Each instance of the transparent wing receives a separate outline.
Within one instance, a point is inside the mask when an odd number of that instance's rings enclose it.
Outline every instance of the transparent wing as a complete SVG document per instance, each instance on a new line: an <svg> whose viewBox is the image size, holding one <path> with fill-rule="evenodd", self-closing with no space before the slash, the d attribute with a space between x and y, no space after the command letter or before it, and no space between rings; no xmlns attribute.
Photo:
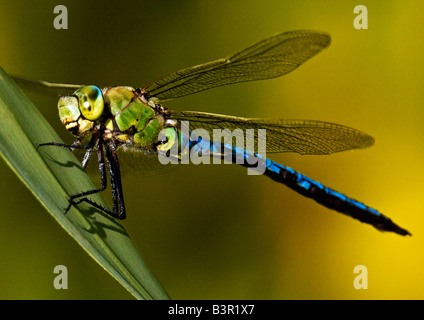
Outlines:
<svg viewBox="0 0 424 320"><path fill-rule="evenodd" d="M276 35L260 42L232 56L175 72L158 79L144 88L145 92L151 97L163 100L180 97L216 87L242 82L274 78L290 72L323 49L329 46L331 39L328 34L314 31L294 31Z"/></svg>
<svg viewBox="0 0 424 320"><path fill-rule="evenodd" d="M355 129L341 125L327 122L299 120L278 120L264 119L244 118L197 112L182 112L170 111L170 118L180 121L189 121L190 130L201 128L206 129L213 140L213 129L227 129L234 133L234 137L242 135L246 138L245 129L254 129L254 147L257 148L259 141L266 142L266 149L267 153L293 152L301 154L317 155L328 154L352 149L368 147L374 143L374 139L370 136ZM266 129L266 138L262 135L258 135L258 129Z"/></svg>
<svg viewBox="0 0 424 320"><path fill-rule="evenodd" d="M20 76L11 75L12 78L18 86L25 90L33 93L47 95L51 96L53 95L60 96L64 96L72 94L75 91L84 85L66 84L62 84L49 82L40 80L36 80L19 77Z"/></svg>

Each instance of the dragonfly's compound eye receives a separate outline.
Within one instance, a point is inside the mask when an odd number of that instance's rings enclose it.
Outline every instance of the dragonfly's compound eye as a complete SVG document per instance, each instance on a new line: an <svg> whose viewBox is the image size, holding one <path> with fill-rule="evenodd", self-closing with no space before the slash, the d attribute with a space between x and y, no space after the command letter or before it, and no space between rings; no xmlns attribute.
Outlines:
<svg viewBox="0 0 424 320"><path fill-rule="evenodd" d="M83 117L88 120L95 120L99 119L103 112L104 108L104 101L103 96L101 91L98 87L90 85L83 87L75 92L75 94L78 98L79 104L79 108Z"/></svg>

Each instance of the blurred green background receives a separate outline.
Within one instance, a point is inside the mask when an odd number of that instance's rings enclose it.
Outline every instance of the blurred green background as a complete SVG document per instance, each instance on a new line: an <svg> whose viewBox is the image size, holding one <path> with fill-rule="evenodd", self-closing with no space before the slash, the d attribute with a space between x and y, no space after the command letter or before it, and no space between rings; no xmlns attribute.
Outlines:
<svg viewBox="0 0 424 320"><path fill-rule="evenodd" d="M251 0L143 1L0 1L0 65L9 73L63 83L142 86L167 73L229 55L273 34L296 29L310 29L328 32L333 37L331 46L291 74L277 79L223 87L164 103L166 107L252 117L323 120L348 125L372 135L377 141L372 148L326 156L270 155L273 159L379 210L414 234L408 238L379 232L371 227L327 209L264 177L248 176L245 169L234 165L185 166L162 175L146 176L127 174L123 182L129 218L123 222L150 267L172 298L179 299L424 299L424 215L423 181L424 133L423 87L424 51L423 1L255 1ZM50 216L2 160L0 164L0 299L132 299L131 295L90 258ZM73 140L57 119L56 98L31 96L32 100L67 143ZM53 268L60 263L68 268L68 290L55 290ZM367 6L369 30L355 30L353 8L360 4ZM68 8L68 30L53 29L54 7L60 4ZM355 265L365 265L368 269L368 290L358 290L353 287Z"/></svg>

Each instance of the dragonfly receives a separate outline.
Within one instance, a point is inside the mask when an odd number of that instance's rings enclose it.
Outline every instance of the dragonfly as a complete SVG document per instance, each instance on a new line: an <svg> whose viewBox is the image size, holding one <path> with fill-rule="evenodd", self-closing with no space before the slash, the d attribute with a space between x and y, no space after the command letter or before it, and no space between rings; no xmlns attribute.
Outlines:
<svg viewBox="0 0 424 320"><path fill-rule="evenodd" d="M269 153L293 152L305 155L320 155L367 147L374 143L374 138L360 131L343 125L320 121L267 119L263 118L246 118L193 111L174 111L162 106L163 101L189 95L213 88L243 82L276 78L292 71L330 45L331 37L327 33L307 30L297 30L274 35L228 57L180 70L162 77L141 88L125 86L114 86L101 89L93 85L62 84L11 76L20 87L41 90L45 92L59 94L58 109L59 117L65 128L77 139L70 145L54 142L40 144L67 148L72 151L79 149L86 150L81 164L85 169L89 160L96 152L101 182L101 187L70 196L66 213L72 207L84 202L119 220L126 219L126 212L120 167L117 150L136 150L145 155L169 155L174 149L173 160L181 162L188 149L183 147L183 141L190 152L209 152L210 157L223 159L224 155L233 162L251 169L255 169L254 163L264 166L263 175L285 185L301 195L312 199L326 207L370 225L381 231L389 231L403 236L411 234L377 210L332 189L292 169L251 150L197 136L193 139L190 134L200 128L213 135L214 129L240 130L257 129L249 138L251 142L264 145ZM107 170L109 174L113 203L112 210L104 207L90 199L90 195L102 192L107 188ZM259 129L265 129L266 135L259 134ZM188 132L181 125L188 122Z"/></svg>

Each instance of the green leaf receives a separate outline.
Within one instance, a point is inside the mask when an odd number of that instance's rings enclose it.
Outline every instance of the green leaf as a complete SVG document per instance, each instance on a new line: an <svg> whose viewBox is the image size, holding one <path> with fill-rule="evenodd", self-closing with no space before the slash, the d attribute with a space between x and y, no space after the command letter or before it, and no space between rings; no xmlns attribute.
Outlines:
<svg viewBox="0 0 424 320"><path fill-rule="evenodd" d="M8 164L46 209L67 232L75 239L84 250L132 294L139 299L168 299L167 295L157 280L148 268L135 245L122 225L116 220L86 204L82 204L71 208L65 216L64 210L68 205L68 196L83 191L95 189L93 183L72 153L66 148L47 146L37 147L41 143L62 141L35 107L3 70L0 67L0 154ZM96 202L110 209L110 207L100 194L93 197Z"/></svg>

